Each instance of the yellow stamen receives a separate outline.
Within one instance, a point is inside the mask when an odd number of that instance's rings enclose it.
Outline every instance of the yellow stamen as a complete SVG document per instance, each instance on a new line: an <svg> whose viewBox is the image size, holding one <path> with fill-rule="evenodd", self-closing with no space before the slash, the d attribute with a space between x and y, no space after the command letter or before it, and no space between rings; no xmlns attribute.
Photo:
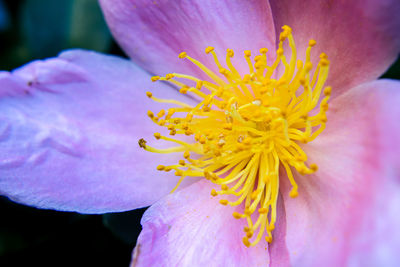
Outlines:
<svg viewBox="0 0 400 267"><path fill-rule="evenodd" d="M326 114L332 89L324 86L328 73L330 63L326 54L322 53L318 65L311 62L311 48L317 44L315 40L309 40L304 62L297 59L297 53L291 27L284 26L279 38L276 59L271 65L267 64L267 48L260 48L260 55L255 55L253 64L251 51L245 50L244 56L249 68L247 74L235 68L231 61L235 51L227 48L225 63L220 61L213 47L207 47L204 51L212 56L220 74L216 73L183 51L178 57L188 60L199 67L213 82L207 81L185 74L169 73L165 77L153 76L152 81L166 81L178 86L181 94L191 94L201 101L194 107L180 101L156 98L149 92L145 93L149 98L157 102L173 104L175 107L155 113L149 111L148 116L153 122L168 129L171 136L193 136L193 141L183 141L156 133L153 137L175 143L180 146L163 149L158 149L148 146L144 139L139 139L139 146L148 151L158 153L184 152L183 157L176 165L165 166L160 164L157 169L161 171L169 171L174 170L176 175L181 177L173 192L185 178L203 176L210 182L219 186L220 190L212 189L211 196L231 196L226 199L220 199L219 203L223 205L238 206L232 216L236 219L244 219L247 224L242 242L246 247L254 246L264 238L269 243L273 242L272 233L276 223L280 179L287 179L292 187L289 196L294 198L301 194L293 172L303 175L315 173L319 167L315 164L306 164L307 156L301 147L301 143L311 142L324 130L327 121ZM291 57L286 59L283 42L287 42ZM284 67L284 71L280 77L276 77L277 67ZM285 170L286 176L280 176L280 170Z"/></svg>

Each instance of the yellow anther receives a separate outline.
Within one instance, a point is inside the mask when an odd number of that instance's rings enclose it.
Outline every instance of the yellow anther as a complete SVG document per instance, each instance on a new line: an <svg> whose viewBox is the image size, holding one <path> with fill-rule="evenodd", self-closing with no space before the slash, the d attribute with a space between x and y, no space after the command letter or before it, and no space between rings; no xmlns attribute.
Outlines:
<svg viewBox="0 0 400 267"><path fill-rule="evenodd" d="M150 92L146 92L147 97L151 98L152 97L152 93Z"/></svg>
<svg viewBox="0 0 400 267"><path fill-rule="evenodd" d="M288 34L291 34L292 30L292 28L291 27L287 25L283 25L282 28L282 30Z"/></svg>
<svg viewBox="0 0 400 267"><path fill-rule="evenodd" d="M314 172L316 172L318 170L318 166L317 165L313 163L314 164L310 164L310 169Z"/></svg>
<svg viewBox="0 0 400 267"><path fill-rule="evenodd" d="M182 94L187 94L189 87L183 87L178 91Z"/></svg>
<svg viewBox="0 0 400 267"><path fill-rule="evenodd" d="M328 66L330 63L330 61L325 58L323 58L320 60L320 64L323 66Z"/></svg>
<svg viewBox="0 0 400 267"><path fill-rule="evenodd" d="M182 176L183 174L184 173L180 170L176 170L175 172L175 176Z"/></svg>
<svg viewBox="0 0 400 267"><path fill-rule="evenodd" d="M183 166L187 165L185 164L187 163L183 160L179 160L179 164Z"/></svg>
<svg viewBox="0 0 400 267"><path fill-rule="evenodd" d="M229 71L227 69L221 68L219 71L220 73L226 76L229 75Z"/></svg>
<svg viewBox="0 0 400 267"><path fill-rule="evenodd" d="M270 232L274 230L275 229L275 225L273 224L269 224L267 227L267 231Z"/></svg>
<svg viewBox="0 0 400 267"><path fill-rule="evenodd" d="M246 247L250 247L250 243L247 237L243 237L242 241L243 243Z"/></svg>
<svg viewBox="0 0 400 267"><path fill-rule="evenodd" d="M157 113L157 117L160 118L164 116L165 114L165 110L163 109L161 110Z"/></svg>
<svg viewBox="0 0 400 267"><path fill-rule="evenodd" d="M294 198L298 196L298 192L296 188L295 190L294 188L290 191L289 196L293 198Z"/></svg>
<svg viewBox="0 0 400 267"><path fill-rule="evenodd" d="M268 243L272 243L272 237L270 236L266 236L265 239Z"/></svg>
<svg viewBox="0 0 400 267"><path fill-rule="evenodd" d="M227 49L227 56L229 57L233 57L234 55L234 51L231 49Z"/></svg>
<svg viewBox="0 0 400 267"><path fill-rule="evenodd" d="M277 53L277 55L281 56L285 53L284 52L283 48L279 48L276 53Z"/></svg>
<svg viewBox="0 0 400 267"><path fill-rule="evenodd" d="M314 40L310 40L309 42L309 46L312 47L316 45L316 41Z"/></svg>
<svg viewBox="0 0 400 267"><path fill-rule="evenodd" d="M268 49L266 48L261 48L259 52L262 54L266 54L268 51Z"/></svg>
<svg viewBox="0 0 400 267"><path fill-rule="evenodd" d="M183 59L181 58L186 58L187 57L187 53L185 52L181 52L178 56L178 58Z"/></svg>
<svg viewBox="0 0 400 267"><path fill-rule="evenodd" d="M151 81L154 82L160 80L160 76L153 76L152 78L151 76Z"/></svg>
<svg viewBox="0 0 400 267"><path fill-rule="evenodd" d="M211 195L215 197L215 196L219 195L218 194L215 189L212 189L211 191Z"/></svg>
<svg viewBox="0 0 400 267"><path fill-rule="evenodd" d="M251 238L253 236L253 232L250 231L246 233L246 237L249 238Z"/></svg>
<svg viewBox="0 0 400 267"><path fill-rule="evenodd" d="M326 54L327 53L321 53L319 57L321 58L319 59L325 59L323 58L327 59L328 58Z"/></svg>
<svg viewBox="0 0 400 267"><path fill-rule="evenodd" d="M170 73L168 74L166 74L165 78L168 80L172 79L173 77L174 79L174 74Z"/></svg>
<svg viewBox="0 0 400 267"><path fill-rule="evenodd" d="M173 169L169 166L166 166L164 170L164 171L168 172L172 170Z"/></svg>
<svg viewBox="0 0 400 267"><path fill-rule="evenodd" d="M311 62L307 62L305 65L306 72L307 71L309 71L313 68L313 64Z"/></svg>
<svg viewBox="0 0 400 267"><path fill-rule="evenodd" d="M228 204L228 200L224 199L222 199L218 202L223 205L227 205Z"/></svg>
<svg viewBox="0 0 400 267"><path fill-rule="evenodd" d="M165 169L165 166L163 165L158 165L157 168L157 170L161 171Z"/></svg>
<svg viewBox="0 0 400 267"><path fill-rule="evenodd" d="M205 144L207 140L206 139L204 136L201 136L198 141L200 142L198 143Z"/></svg>
<svg viewBox="0 0 400 267"><path fill-rule="evenodd" d="M233 212L233 214L232 214L235 219L239 219L243 217L242 216L241 214L237 212Z"/></svg>
<svg viewBox="0 0 400 267"><path fill-rule="evenodd" d="M154 133L154 136L156 139L160 139L161 138L161 134L159 133Z"/></svg>
<svg viewBox="0 0 400 267"><path fill-rule="evenodd" d="M185 151L183 156L184 156L185 159L189 159L190 157L190 152L189 151Z"/></svg>
<svg viewBox="0 0 400 267"><path fill-rule="evenodd" d="M255 191L253 191L251 195L251 199L254 200L256 199L259 194L259 191L257 190Z"/></svg>
<svg viewBox="0 0 400 267"><path fill-rule="evenodd" d="M229 190L229 188L226 184L222 184L221 187L221 189L225 191Z"/></svg>
<svg viewBox="0 0 400 267"><path fill-rule="evenodd" d="M148 117L153 118L154 118L154 113L153 112L149 110L147 113Z"/></svg>
<svg viewBox="0 0 400 267"><path fill-rule="evenodd" d="M246 50L244 51L245 57L251 57L251 51L250 50Z"/></svg>
<svg viewBox="0 0 400 267"><path fill-rule="evenodd" d="M210 53L213 51L214 51L214 47L209 46L209 48L208 46L205 50L205 53L209 54Z"/></svg>
<svg viewBox="0 0 400 267"><path fill-rule="evenodd" d="M328 86L328 88L327 86L324 90L324 95L326 96L330 96L331 94L332 88Z"/></svg>

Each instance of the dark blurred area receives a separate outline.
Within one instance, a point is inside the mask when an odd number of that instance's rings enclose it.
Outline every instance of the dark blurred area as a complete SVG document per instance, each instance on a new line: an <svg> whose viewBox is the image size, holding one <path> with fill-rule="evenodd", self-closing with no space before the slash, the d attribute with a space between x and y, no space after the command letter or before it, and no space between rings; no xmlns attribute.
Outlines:
<svg viewBox="0 0 400 267"><path fill-rule="evenodd" d="M140 230L140 219L145 209L125 213L101 215L84 215L80 214L37 209L16 204L0 196L0 267L29 266L129 266L131 254ZM0 0L0 70L12 70L33 60L56 56L63 50L71 48L83 48L110 54L124 55L112 38L105 23L100 9L96 0Z"/></svg>
<svg viewBox="0 0 400 267"><path fill-rule="evenodd" d="M140 219L145 209L116 214L98 215L86 215L37 209L16 204L5 198L0 198L0 267L17 266L128 266L130 261L131 253L140 230ZM71 48L83 48L116 55L125 56L112 38L103 19L97 0L0 0L0 70L11 70L27 63L31 60L57 56L60 51ZM400 79L400 62L399 60L382 77Z"/></svg>

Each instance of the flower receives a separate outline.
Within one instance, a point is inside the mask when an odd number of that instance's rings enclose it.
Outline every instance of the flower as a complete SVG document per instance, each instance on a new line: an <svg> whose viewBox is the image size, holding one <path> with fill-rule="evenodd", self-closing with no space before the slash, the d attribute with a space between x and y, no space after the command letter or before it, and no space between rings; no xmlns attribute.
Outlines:
<svg viewBox="0 0 400 267"><path fill-rule="evenodd" d="M10 73L1 73L1 122L0 129L1 158L0 193L18 202L38 207L92 213L123 211L155 204L147 210L142 221L143 228L131 264L137 266L185 266L190 265L233 266L281 265L308 266L377 265L394 266L399 263L400 234L396 227L400 221L399 172L400 127L398 123L400 98L398 82L387 80L374 81L398 55L400 44L398 11L400 6L394 1L351 1L345 2L295 1L160 1L102 0L101 4L110 28L125 51L138 65L155 74L167 74L171 71L185 73L205 79L195 66L180 62L176 55L184 51L212 69L214 58L202 52L208 46L214 47L217 55L223 55L228 47L237 54L245 50L258 51L263 47L275 52L276 32L284 25L291 25L299 57L303 56L311 38L317 41L311 56L311 62L317 62L322 51L330 57L329 77L326 82L331 88L326 128L313 142L300 145L308 157L308 162L315 162L319 169L305 176L292 172L298 187L296 199L288 195L294 186L281 173L276 205L277 217L270 245L265 239L248 248L242 244L243 220L233 219L232 212L243 213L243 206L238 208L221 205L209 194L216 185L202 178L189 181L172 194L167 194L178 183L178 177L155 170L159 164L174 164L182 158L182 152L175 157L168 154L157 156L138 147L137 139L148 139L160 129L147 117L147 110L157 106L146 100L144 92L150 85L154 95L195 105L195 100L182 95L165 83L150 84L150 75L129 61L85 51L67 51L57 58L34 62ZM247 69L246 62L236 61L234 66L240 71ZM273 62L273 53L267 53L267 62ZM166 142L159 142L155 146L162 148Z"/></svg>

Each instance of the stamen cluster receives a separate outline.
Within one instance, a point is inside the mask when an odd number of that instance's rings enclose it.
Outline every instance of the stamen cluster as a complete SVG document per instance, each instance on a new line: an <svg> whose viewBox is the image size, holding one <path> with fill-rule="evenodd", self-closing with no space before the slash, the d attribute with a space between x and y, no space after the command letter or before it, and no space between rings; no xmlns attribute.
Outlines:
<svg viewBox="0 0 400 267"><path fill-rule="evenodd" d="M323 87L328 75L329 63L326 54L321 54L319 62L312 74L313 65L310 60L311 48L317 43L310 39L306 54L305 61L297 60L296 49L290 26L284 26L281 34L275 60L271 66L267 64L267 48L262 48L252 61L250 51L244 51L244 58L248 64L249 72L243 76L230 62L235 53L229 48L226 54L226 67L222 66L213 47L207 47L205 52L212 55L219 70L218 75L201 63L182 52L178 57L187 59L194 63L209 77L210 82L191 76L172 72L164 77L154 76L153 81L167 81L179 87L182 94L191 94L199 99L199 104L193 106L174 100L156 98L148 91L147 96L155 101L176 105L168 110L160 110L156 115L149 110L148 115L155 123L168 129L170 136L163 136L159 133L154 134L155 138L177 143L177 146L166 149L158 149L148 146L142 138L138 144L148 151L162 153L183 152L183 158L175 165L157 167L161 172L174 170L176 175L181 177L176 187L187 177L204 177L221 188L210 191L213 196L228 196L219 201L222 205L239 206L243 207L242 212L234 212L233 217L237 219L245 219L247 223L243 243L247 246L254 246L264 237L268 242L272 242L272 232L275 227L280 179L279 168L283 169L292 186L290 197L298 196L298 187L293 174L294 170L302 175L314 173L318 169L315 164L306 164L307 156L301 147L301 143L306 143L315 139L324 129L327 121L326 114L331 87ZM290 46L291 54L289 63L284 55L283 44L286 40ZM174 136L179 135L193 136L193 142L184 142ZM277 66L284 67L284 72L280 77L276 77Z"/></svg>

